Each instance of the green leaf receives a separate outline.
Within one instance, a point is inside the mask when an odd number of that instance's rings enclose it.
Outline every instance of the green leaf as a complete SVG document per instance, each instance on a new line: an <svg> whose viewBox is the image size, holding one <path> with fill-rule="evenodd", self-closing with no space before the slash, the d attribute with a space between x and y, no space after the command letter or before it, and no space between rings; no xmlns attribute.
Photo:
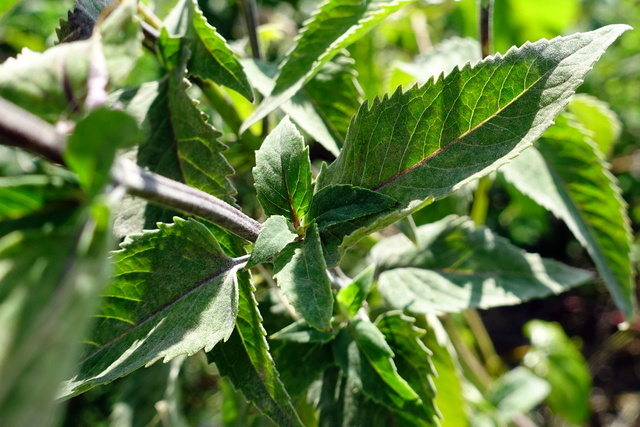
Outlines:
<svg viewBox="0 0 640 427"><path fill-rule="evenodd" d="M67 140L67 148L64 154L64 159L67 166L78 175L79 182L91 196L97 194L110 179L110 171L117 149L135 144L141 137L136 120L128 114L122 111L113 111L101 108L91 112L87 117L78 122L73 132Z"/></svg>
<svg viewBox="0 0 640 427"><path fill-rule="evenodd" d="M331 0L322 4L318 11L300 32L296 46L287 55L270 96L264 100L244 124L241 131L245 130L253 124L287 101L313 77L323 65L329 61L343 49L363 36L382 20L405 5L412 0Z"/></svg>
<svg viewBox="0 0 640 427"><path fill-rule="evenodd" d="M262 326L262 320L247 273L239 273L239 308L236 329L227 342L214 348L208 355L209 362L215 362L221 374L230 378L235 387L241 391L247 399L253 403L279 426L299 426L303 425L293 407L289 396L278 376L276 368L269 352L269 348L265 339L265 332Z"/></svg>
<svg viewBox="0 0 640 427"><path fill-rule="evenodd" d="M613 25L591 32L530 43L510 50L505 56L488 57L474 66L466 66L461 70L455 70L446 77L403 92L398 91L391 96L363 105L352 121L341 155L318 177L317 189L334 184L348 184L373 190L397 199L401 204L395 213L372 219L344 239L341 250L368 234L394 222L434 200L442 198L472 180L485 175L506 163L530 145L551 125L554 117L561 112L587 72L604 51L629 26Z"/></svg>
<svg viewBox="0 0 640 427"><path fill-rule="evenodd" d="M294 241L297 235L290 230L290 225L284 217L279 215L275 215L268 218L265 222L251 253L251 255L247 264L247 268L251 268L261 263L270 261L288 244Z"/></svg>
<svg viewBox="0 0 640 427"><path fill-rule="evenodd" d="M393 207L397 206L397 202L394 198L363 188L357 187L350 185L331 185L321 189L313 197L309 215L310 219L315 220L320 230L339 224L347 222L352 222L363 217L389 210Z"/></svg>
<svg viewBox="0 0 640 427"><path fill-rule="evenodd" d="M51 205L72 203L79 196L77 188L70 185L61 176L45 175L32 175L0 177L0 221L5 221L13 219L19 219L45 209L50 209Z"/></svg>
<svg viewBox="0 0 640 427"><path fill-rule="evenodd" d="M117 0L76 0L76 7L82 10L90 16L95 20L97 20L102 12L113 3Z"/></svg>
<svg viewBox="0 0 640 427"><path fill-rule="evenodd" d="M282 340L282 341L271 341L272 353L280 373L280 378L288 391L292 397L298 396L306 392L313 382L320 378L324 372L335 364L331 345L325 345L317 343L308 344Z"/></svg>
<svg viewBox="0 0 640 427"><path fill-rule="evenodd" d="M103 95L107 81L112 85L120 84L133 68L141 53L140 41L142 37L139 24L135 19L135 2L129 0L116 9L104 22L100 30L89 40L79 42L59 44L41 53L25 50L15 58L10 58L0 66L0 96L52 122L75 112L84 105Z"/></svg>
<svg viewBox="0 0 640 427"><path fill-rule="evenodd" d="M86 210L73 210L64 223L52 228L48 218L42 218L38 227L31 223L29 229L15 229L0 239L0 321L2 325L0 354L0 425L51 425L62 407L54 401L61 381L72 372L81 350L81 340L86 333L100 292L108 280L107 250L111 244L108 207L96 203L90 216Z"/></svg>
<svg viewBox="0 0 640 427"><path fill-rule="evenodd" d="M6 13L10 11L20 0L7 0L1 4L0 7L0 17L1 17Z"/></svg>
<svg viewBox="0 0 640 427"><path fill-rule="evenodd" d="M417 394L399 374L392 359L393 352L385 340L383 335L373 324L368 321L357 319L342 329L334 341L334 354L338 365L352 383L352 387L359 389L370 398L376 402L394 411L404 412L425 418L429 415L427 410Z"/></svg>
<svg viewBox="0 0 640 427"><path fill-rule="evenodd" d="M274 262L274 271L278 284L282 289L285 295L294 307L311 326L322 331L329 331L331 327L331 320L333 309L333 296L329 279L327 273L318 231L316 224L312 223L307 229L305 239L301 242L292 242L284 248Z"/></svg>
<svg viewBox="0 0 640 427"><path fill-rule="evenodd" d="M282 215L298 227L301 219L308 210L312 195L310 163L308 149L304 144L302 136L288 118L284 118L273 131L269 134L256 154L256 165L253 171L257 196L267 215Z"/></svg>
<svg viewBox="0 0 640 427"><path fill-rule="evenodd" d="M630 259L632 237L625 205L615 179L609 171L600 154L582 128L568 116L563 115L557 118L557 124L548 131L537 145L538 151L530 150L504 170L504 177L523 193L564 221L577 239L590 255L620 310L629 318L633 316L635 305L635 288L632 265Z"/></svg>
<svg viewBox="0 0 640 427"><path fill-rule="evenodd" d="M450 216L438 222L418 227L419 246L415 247L404 235L397 235L380 241L371 251L371 256L381 272L377 288L393 307L417 313L455 312L474 307L483 308L517 304L523 301L559 293L584 283L592 278L591 273L567 266L559 262L542 258L536 254L528 253L512 245L505 239L495 235L489 229L482 227L476 228L469 219Z"/></svg>
<svg viewBox="0 0 640 427"><path fill-rule="evenodd" d="M305 320L301 319L293 323L273 334L270 338L276 340L281 340L302 343L325 343L329 342L335 338L335 332L329 333L320 331L309 326Z"/></svg>
<svg viewBox="0 0 640 427"><path fill-rule="evenodd" d="M491 403L497 409L499 418L505 423L512 422L518 414L525 414L533 409L545 399L549 393L550 389L549 383L534 374L526 368L517 367L498 379L489 392L487 398Z"/></svg>
<svg viewBox="0 0 640 427"><path fill-rule="evenodd" d="M188 63L188 70L190 74L205 79L209 79L217 84L233 89L249 100L253 100L252 89L240 64L222 36L218 34L215 28L208 24L202 12L198 7L196 0L192 0L188 7L192 8L193 17L192 21L193 39L191 46L192 53Z"/></svg>
<svg viewBox="0 0 640 427"><path fill-rule="evenodd" d="M362 306L362 304L366 299L372 286L375 270L375 265L372 264L357 275L349 285L341 289L336 296L336 300L349 318L355 316L358 311Z"/></svg>
<svg viewBox="0 0 640 427"><path fill-rule="evenodd" d="M432 380L436 375L435 369L431 361L432 354L421 340L426 331L415 326L415 319L404 315L399 312L386 312L375 321L375 325L383 334L386 341L395 354L394 361L400 376L405 379L411 387L419 396L429 414L426 420L431 425L437 425L437 419L440 415L434 404L436 389Z"/></svg>
<svg viewBox="0 0 640 427"><path fill-rule="evenodd" d="M191 355L202 349L209 350L220 341L228 339L234 328L238 297L236 273L244 258L233 259L226 256L209 230L198 221L175 218L175 224L158 224L159 229L132 236L121 245L122 249L114 253L114 278L112 284L105 290L94 330L89 340L78 374L67 383L62 395L78 394L96 385L110 382L139 368L161 359L165 362L183 354Z"/></svg>
<svg viewBox="0 0 640 427"><path fill-rule="evenodd" d="M612 111L607 103L587 94L575 94L567 107L568 111L573 114L576 120L587 130L591 132L591 137L600 151L606 155L610 155L614 145L618 139L622 129L622 125L616 113Z"/></svg>
<svg viewBox="0 0 640 427"><path fill-rule="evenodd" d="M524 364L537 375L549 382L551 389L547 401L554 412L564 417L572 424L583 425L588 422L590 415L589 397L592 386L592 381L586 360L558 324L536 320L532 320L525 325L525 335L531 340L531 347L524 358Z"/></svg>
<svg viewBox="0 0 640 427"><path fill-rule="evenodd" d="M363 96L355 78L355 73L352 68L353 60L345 56L338 56L331 62L326 63L310 81L288 101L279 107L303 130L335 156L338 156L348 128L350 119L357 111ZM275 82L273 78L277 75L278 69L276 65L259 61L254 59L247 58L241 61L252 85L263 95L267 96L273 89Z"/></svg>

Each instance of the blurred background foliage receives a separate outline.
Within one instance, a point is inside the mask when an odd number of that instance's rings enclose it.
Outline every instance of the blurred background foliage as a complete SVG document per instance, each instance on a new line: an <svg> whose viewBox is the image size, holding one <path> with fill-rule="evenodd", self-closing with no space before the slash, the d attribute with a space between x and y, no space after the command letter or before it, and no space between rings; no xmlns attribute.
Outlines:
<svg viewBox="0 0 640 427"><path fill-rule="evenodd" d="M530 382L521 371L500 377L490 396L466 395L477 426L514 422L506 416L515 404L502 398L510 387L528 383L528 398L515 403L534 407L546 396L548 405L532 419L552 425L639 425L640 415L640 321L619 329L622 318L602 285L582 287L557 297L480 312L496 352L502 358L494 375L501 376L501 366L528 366L547 383ZM612 46L589 74L579 91L585 93L570 111L579 116L600 142L627 201L635 238L635 263L640 264L640 95L640 0L496 0L494 15L494 51L505 53L512 46L543 38L591 30L613 23L625 23L635 27ZM165 365L159 364L70 400L64 424L70 426L144 425L255 426L270 424L224 379L220 378L202 354ZM427 79L413 73L412 64L429 60L429 53L440 47L451 55L451 64L437 64L436 69L449 69L475 42L460 38L477 38L477 0L422 0L402 9L349 48L363 99L370 99ZM487 225L523 248L580 267L594 270L590 259L561 222L498 177L491 188ZM0 5L0 63L25 48L42 51L56 43L55 29L73 5L73 0L3 0ZM311 0L259 0L260 40L267 60L274 63L293 43L297 30L319 3ZM241 53L249 49L240 5L232 0L199 0L199 4L210 23ZM434 221L452 213L468 215L473 191L466 188L414 215L417 225ZM250 192L248 173L253 159L232 145L227 155L238 172L235 183L240 195ZM158 62L147 52L128 84L133 85L158 77ZM363 267L349 263L376 243L374 238L366 238L346 256L343 266L347 274ZM272 325L278 325L279 309L266 290L260 291L261 309ZM472 348L478 341L461 315L449 319ZM165 16L177 0L144 0L160 18ZM251 106L233 93L228 93L243 118L250 114ZM203 103L202 107L222 132L228 127L214 109ZM312 146L312 155L317 159L331 160L323 150ZM302 415L312 410L305 399L299 399L297 405ZM254 198L242 201L246 212L258 209ZM609 120L598 120L596 110L608 114ZM532 319L558 323L527 322Z"/></svg>

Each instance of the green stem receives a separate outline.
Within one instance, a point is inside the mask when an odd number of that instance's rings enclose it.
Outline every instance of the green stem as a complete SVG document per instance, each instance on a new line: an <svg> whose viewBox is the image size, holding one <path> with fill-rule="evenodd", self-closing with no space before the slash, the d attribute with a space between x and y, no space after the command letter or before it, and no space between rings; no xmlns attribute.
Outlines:
<svg viewBox="0 0 640 427"><path fill-rule="evenodd" d="M470 382L474 384L479 391L483 393L488 390L491 383L491 377L485 368L472 351L464 342L458 332L456 327L449 316L442 317L442 323L460 359L462 367L465 372L465 376Z"/></svg>
<svg viewBox="0 0 640 427"><path fill-rule="evenodd" d="M504 366L501 359L496 353L495 348L483 322L476 309L469 309L464 312L465 319L473 334L479 351L484 361L484 365L487 371L490 375L497 376L501 374L504 370Z"/></svg>
<svg viewBox="0 0 640 427"><path fill-rule="evenodd" d="M480 18L479 27L482 57L482 59L492 54L492 26L493 4L493 0L479 0L479 14Z"/></svg>
<svg viewBox="0 0 640 427"><path fill-rule="evenodd" d="M474 193L473 204L471 208L470 216L476 226L481 226L485 224L490 203L489 195L489 191L492 185L492 180L488 177L483 177L478 181L478 185Z"/></svg>

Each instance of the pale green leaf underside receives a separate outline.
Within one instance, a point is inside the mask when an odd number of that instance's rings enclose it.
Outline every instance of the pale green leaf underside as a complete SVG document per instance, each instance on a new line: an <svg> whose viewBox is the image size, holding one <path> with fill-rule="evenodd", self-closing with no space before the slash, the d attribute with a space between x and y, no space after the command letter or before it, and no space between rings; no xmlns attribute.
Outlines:
<svg viewBox="0 0 640 427"><path fill-rule="evenodd" d="M283 216L275 215L268 218L265 222L251 253L249 260L247 263L247 268L251 268L263 262L269 262L288 244L294 241L297 235L291 231L290 226L286 219Z"/></svg>
<svg viewBox="0 0 640 427"><path fill-rule="evenodd" d="M377 288L393 307L418 313L455 312L470 308L484 308L516 304L534 298L539 298L559 293L589 281L593 277L589 272L567 266L559 262L542 258L536 254L528 253L512 245L506 239L493 235L487 228L475 228L472 222L464 218L450 216L438 222L418 228L419 246L415 247L405 236L397 235L383 240L374 247L371 254L381 272Z"/></svg>
<svg viewBox="0 0 640 427"><path fill-rule="evenodd" d="M286 246L274 262L274 269L276 280L286 296L293 306L310 325L322 331L329 331L333 308L333 297L320 242L317 225L314 223L307 227L306 234L303 242L293 242Z"/></svg>
<svg viewBox="0 0 640 427"><path fill-rule="evenodd" d="M241 391L247 399L253 403L279 426L303 426L292 404L291 399L280 379L265 338L266 333L262 325L262 318L257 306L252 287L247 273L239 273L239 297L238 314L236 322L236 329L227 342L216 347L207 355L210 361L215 362L221 374L230 378L235 387Z"/></svg>
<svg viewBox="0 0 640 427"><path fill-rule="evenodd" d="M308 210L312 195L311 178L312 178L308 150L304 145L303 137L286 116L264 141L260 149L256 153L256 165L253 169L253 173L258 200L268 215L282 215L297 226Z"/></svg>
<svg viewBox="0 0 640 427"><path fill-rule="evenodd" d="M209 230L198 221L175 218L175 224L159 224L159 229L132 236L122 244L122 250L114 253L114 275L112 284L104 291L94 330L88 341L87 348L77 376L68 381L62 395L76 394L99 384L107 383L160 359L167 361L181 354L191 355L202 349L209 350L219 341L228 339L234 328L237 311L238 297L236 273L241 259L231 259L226 256Z"/></svg>
<svg viewBox="0 0 640 427"><path fill-rule="evenodd" d="M413 0L330 0L322 4L316 14L309 20L301 31L295 47L289 52L277 78L276 83L269 97L264 100L242 127L242 132L288 100L311 79L320 68L342 50L363 36L382 20Z"/></svg>
<svg viewBox="0 0 640 427"><path fill-rule="evenodd" d="M611 25L595 31L526 44L520 48L513 48L503 56L488 57L472 67L468 65L461 70L456 69L441 79L363 105L352 122L341 155L318 177L318 189L333 184L350 184L381 192L399 200L401 209L385 218L372 219L369 225L348 236L343 246L404 216L432 200L444 197L468 182L489 173L515 157L541 135L552 123L553 118L560 113L593 64L619 35L631 27L624 25Z"/></svg>
<svg viewBox="0 0 640 427"><path fill-rule="evenodd" d="M504 176L522 192L563 220L583 247L588 251L619 308L630 318L634 314L635 298L632 264L630 258L632 237L625 205L615 180L590 139L576 123L570 121L570 116L558 116L557 124L549 130L537 145L538 150L530 149L503 170Z"/></svg>
<svg viewBox="0 0 640 427"><path fill-rule="evenodd" d="M234 90L249 100L253 100L253 92L242 67L223 37L218 34L215 28L208 24L206 19L197 6L197 2L193 0L190 5L193 9L193 15L192 24L195 35L192 44L192 53L188 65L189 73L204 79L209 79L218 84Z"/></svg>

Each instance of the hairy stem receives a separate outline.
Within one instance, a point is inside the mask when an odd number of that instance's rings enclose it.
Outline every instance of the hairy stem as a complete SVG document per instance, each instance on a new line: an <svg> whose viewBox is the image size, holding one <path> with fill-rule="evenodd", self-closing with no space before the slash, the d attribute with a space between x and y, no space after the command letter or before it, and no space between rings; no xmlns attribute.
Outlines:
<svg viewBox="0 0 640 427"><path fill-rule="evenodd" d="M127 159L117 158L112 169L112 178L115 184L124 187L129 194L143 198L149 201L194 215L213 222L247 240L254 242L262 228L261 224L225 202L207 193L179 182L145 170ZM56 163L64 164L64 152L66 144L66 136L57 131L55 127L29 112L5 100L0 97L0 143L25 149Z"/></svg>

